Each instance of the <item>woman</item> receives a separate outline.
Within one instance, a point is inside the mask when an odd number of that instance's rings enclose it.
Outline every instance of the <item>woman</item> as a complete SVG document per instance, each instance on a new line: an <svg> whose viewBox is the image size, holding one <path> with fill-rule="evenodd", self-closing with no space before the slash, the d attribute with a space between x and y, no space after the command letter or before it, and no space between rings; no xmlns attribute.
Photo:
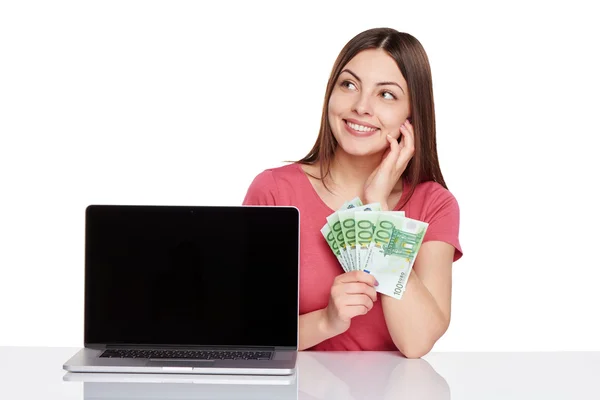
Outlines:
<svg viewBox="0 0 600 400"><path fill-rule="evenodd" d="M386 28L363 31L347 43L336 60L327 87L319 134L313 149L299 162L263 171L252 181L244 200L245 205L294 205L300 210L301 224L299 350L399 350L406 358L418 358L428 353L450 324L451 267L462 255L459 239L459 208L456 200L446 187L438 163L431 73L426 53L419 42L411 35ZM365 271L344 272L320 232L327 217L357 195L364 204L379 202L384 210L404 210L405 216L429 223L429 225L401 300L376 293L377 281Z"/></svg>

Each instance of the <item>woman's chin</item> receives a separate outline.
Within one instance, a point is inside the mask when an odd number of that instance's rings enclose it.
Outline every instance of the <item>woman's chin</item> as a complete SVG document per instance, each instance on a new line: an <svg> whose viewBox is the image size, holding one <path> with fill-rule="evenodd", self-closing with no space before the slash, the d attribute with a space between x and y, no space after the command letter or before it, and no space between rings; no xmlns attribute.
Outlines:
<svg viewBox="0 0 600 400"><path fill-rule="evenodd" d="M343 145L339 147L348 155L354 157L371 157L375 155L380 155L385 149L379 147L365 146L361 146Z"/></svg>

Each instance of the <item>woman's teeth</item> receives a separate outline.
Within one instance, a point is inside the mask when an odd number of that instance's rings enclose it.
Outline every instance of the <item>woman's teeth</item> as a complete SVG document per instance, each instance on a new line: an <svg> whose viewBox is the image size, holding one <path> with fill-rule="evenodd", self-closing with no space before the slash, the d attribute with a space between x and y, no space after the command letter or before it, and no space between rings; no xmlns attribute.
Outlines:
<svg viewBox="0 0 600 400"><path fill-rule="evenodd" d="M347 124L353 129L357 131L364 132L372 132L378 129L376 128L372 128L359 125L346 121Z"/></svg>

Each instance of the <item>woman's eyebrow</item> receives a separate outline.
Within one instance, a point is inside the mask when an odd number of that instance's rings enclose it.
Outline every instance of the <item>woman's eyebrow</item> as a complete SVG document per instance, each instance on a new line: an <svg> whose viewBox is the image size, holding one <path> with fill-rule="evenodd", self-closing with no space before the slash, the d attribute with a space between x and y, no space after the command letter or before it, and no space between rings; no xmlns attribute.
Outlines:
<svg viewBox="0 0 600 400"><path fill-rule="evenodd" d="M400 88L401 91L402 89L403 94L405 93L403 88L397 83L392 81L386 81L382 82L379 82L375 85L379 86L390 85L394 85ZM343 69L340 74L344 72L346 72L350 74L360 83L362 83L362 82L358 76L355 73L348 69Z"/></svg>

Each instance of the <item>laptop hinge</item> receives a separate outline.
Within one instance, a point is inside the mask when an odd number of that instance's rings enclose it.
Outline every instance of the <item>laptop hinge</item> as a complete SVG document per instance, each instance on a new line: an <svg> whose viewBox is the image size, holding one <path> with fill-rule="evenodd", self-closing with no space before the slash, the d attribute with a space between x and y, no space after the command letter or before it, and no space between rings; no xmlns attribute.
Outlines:
<svg viewBox="0 0 600 400"><path fill-rule="evenodd" d="M235 346L231 345L221 346L187 345L163 345L159 344L153 345L125 344L110 344L101 347L104 349L172 349L201 350L244 350L248 351L252 350L261 351L274 351L277 349L272 346Z"/></svg>

